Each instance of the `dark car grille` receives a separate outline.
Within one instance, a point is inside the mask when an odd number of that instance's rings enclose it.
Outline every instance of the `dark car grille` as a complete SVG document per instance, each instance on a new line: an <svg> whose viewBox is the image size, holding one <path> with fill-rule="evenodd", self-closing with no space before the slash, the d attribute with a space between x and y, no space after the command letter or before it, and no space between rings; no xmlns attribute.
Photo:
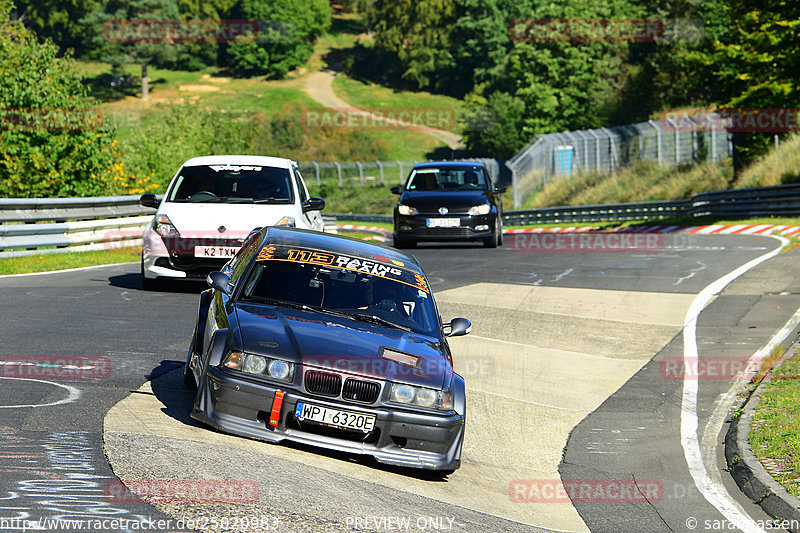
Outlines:
<svg viewBox="0 0 800 533"><path fill-rule="evenodd" d="M426 236L453 237L469 236L475 233L469 228L465 228L417 228L413 233Z"/></svg>
<svg viewBox="0 0 800 533"><path fill-rule="evenodd" d="M373 403L377 400L380 390L380 386L378 383L353 379L346 379L342 395L344 399L367 403Z"/></svg>
<svg viewBox="0 0 800 533"><path fill-rule="evenodd" d="M310 370L305 373L305 388L311 393L327 396L338 396L342 386L342 379L340 375L331 373Z"/></svg>

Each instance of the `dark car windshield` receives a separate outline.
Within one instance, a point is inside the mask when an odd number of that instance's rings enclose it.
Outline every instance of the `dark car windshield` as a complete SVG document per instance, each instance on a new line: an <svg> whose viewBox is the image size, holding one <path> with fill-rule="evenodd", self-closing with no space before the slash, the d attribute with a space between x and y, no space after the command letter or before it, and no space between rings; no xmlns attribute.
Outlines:
<svg viewBox="0 0 800 533"><path fill-rule="evenodd" d="M488 189L488 182L484 173L478 168L428 168L413 169L407 184L407 190L414 191L483 190Z"/></svg>
<svg viewBox="0 0 800 533"><path fill-rule="evenodd" d="M270 203L285 204L294 202L289 169L254 165L209 165L207 166L191 166L182 168L167 198L168 202L201 203Z"/></svg>
<svg viewBox="0 0 800 533"><path fill-rule="evenodd" d="M429 292L398 280L355 270L279 259L273 260L258 260L245 284L242 299L250 301L293 307L306 307L316 311L338 314L352 319L415 332L436 337L437 322L433 304Z"/></svg>

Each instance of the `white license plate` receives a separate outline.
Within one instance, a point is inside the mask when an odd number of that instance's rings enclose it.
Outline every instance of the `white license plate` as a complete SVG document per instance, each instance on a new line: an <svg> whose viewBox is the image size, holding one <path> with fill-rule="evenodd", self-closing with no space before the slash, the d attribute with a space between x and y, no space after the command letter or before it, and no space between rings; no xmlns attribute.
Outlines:
<svg viewBox="0 0 800 533"><path fill-rule="evenodd" d="M356 430L368 433L374 429L376 417L373 415L369 415L319 406L302 402L296 403L295 415L298 420L308 420L339 428Z"/></svg>
<svg viewBox="0 0 800 533"><path fill-rule="evenodd" d="M427 227L460 227L460 218L427 218Z"/></svg>
<svg viewBox="0 0 800 533"><path fill-rule="evenodd" d="M205 246L196 246L194 252L195 257L204 257L227 258L233 257L239 249L238 247Z"/></svg>

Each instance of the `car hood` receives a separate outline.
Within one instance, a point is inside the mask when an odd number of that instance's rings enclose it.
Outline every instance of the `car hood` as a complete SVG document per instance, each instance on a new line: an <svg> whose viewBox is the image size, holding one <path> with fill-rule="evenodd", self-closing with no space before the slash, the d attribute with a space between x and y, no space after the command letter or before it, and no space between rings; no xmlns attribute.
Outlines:
<svg viewBox="0 0 800 533"><path fill-rule="evenodd" d="M169 202L158 213L167 215L183 237L202 238L243 238L254 228L273 225L285 216L296 216L293 204L222 204L204 203L186 204ZM226 228L223 232L218 231L220 227Z"/></svg>
<svg viewBox="0 0 800 533"><path fill-rule="evenodd" d="M235 306L243 352L276 357L313 367L340 370L345 373L439 389L450 379L452 371L450 362L442 351L435 338L322 313L258 304L240 303ZM422 360L414 368L379 357L383 349L395 350L414 355Z"/></svg>
<svg viewBox="0 0 800 533"><path fill-rule="evenodd" d="M466 212L469 208L473 206L487 203L488 192L483 190L471 191L454 191L405 191L401 199L401 203L414 207L423 212L436 212L441 207L446 207L452 211L461 211Z"/></svg>

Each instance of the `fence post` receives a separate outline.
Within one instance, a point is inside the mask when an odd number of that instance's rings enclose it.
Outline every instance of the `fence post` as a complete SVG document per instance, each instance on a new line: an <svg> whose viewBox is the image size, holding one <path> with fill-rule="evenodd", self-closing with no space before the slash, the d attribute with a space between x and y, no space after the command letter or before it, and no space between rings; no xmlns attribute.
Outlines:
<svg viewBox="0 0 800 533"><path fill-rule="evenodd" d="M343 184L341 166L339 162L334 162L335 165L337 169L338 175L338 184L339 188L343 188Z"/></svg>
<svg viewBox="0 0 800 533"><path fill-rule="evenodd" d="M377 161L380 171L380 177L382 186L383 185L385 185L384 172L384 170L383 165L381 161Z"/></svg>
<svg viewBox="0 0 800 533"><path fill-rule="evenodd" d="M516 167L512 166L507 161L505 166L511 170L512 178L512 201L514 210L519 208L518 178L518 173Z"/></svg>
<svg viewBox="0 0 800 533"><path fill-rule="evenodd" d="M656 130L657 136L657 158L659 166L663 166L662 151L662 139L661 130L658 126L652 119L647 122Z"/></svg>
<svg viewBox="0 0 800 533"><path fill-rule="evenodd" d="M365 184L365 181L363 171L363 167L361 162L356 162L357 167L358 165L360 177L360 181L362 188Z"/></svg>
<svg viewBox="0 0 800 533"><path fill-rule="evenodd" d="M595 140L595 170L600 173L600 155L599 140L599 136L591 129L586 131L593 136Z"/></svg>
<svg viewBox="0 0 800 533"><path fill-rule="evenodd" d="M666 120L675 130L675 160L676 164L680 164L680 141L679 128L672 118L667 118Z"/></svg>
<svg viewBox="0 0 800 533"><path fill-rule="evenodd" d="M315 168L317 184L319 186L321 185L319 164L315 161L312 162Z"/></svg>
<svg viewBox="0 0 800 533"><path fill-rule="evenodd" d="M609 169L612 173L616 167L619 167L619 158L614 139L613 133L609 130L604 127L600 129L608 136L610 153Z"/></svg>
<svg viewBox="0 0 800 533"><path fill-rule="evenodd" d="M398 162L400 173L400 182L402 183L404 179L403 164L401 161L395 160L397 164Z"/></svg>

